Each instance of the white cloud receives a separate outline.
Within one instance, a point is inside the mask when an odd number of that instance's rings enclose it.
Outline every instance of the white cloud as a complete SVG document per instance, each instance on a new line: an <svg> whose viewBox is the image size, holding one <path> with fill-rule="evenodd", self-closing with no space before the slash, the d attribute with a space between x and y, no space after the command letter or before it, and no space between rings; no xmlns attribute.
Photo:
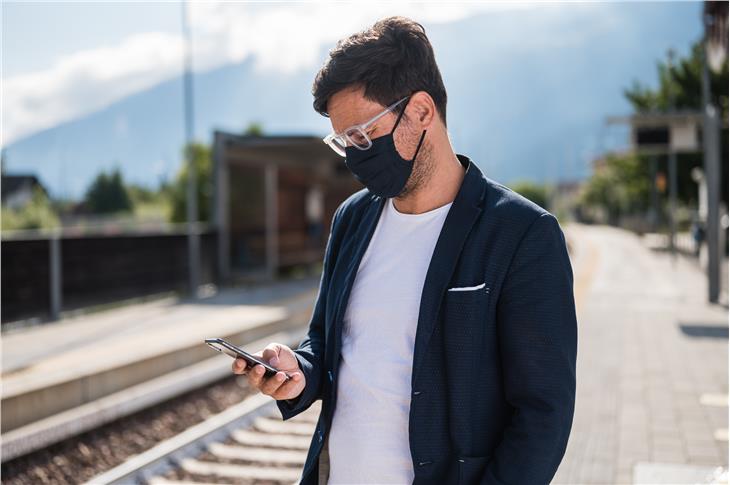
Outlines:
<svg viewBox="0 0 730 485"><path fill-rule="evenodd" d="M151 86L169 77L181 68L181 45L179 37L161 33L145 33L131 36L118 45L99 47L83 51L61 59L48 69L14 76L4 79L2 88L3 106L3 140L5 144L19 137L99 109L120 98Z"/></svg>
<svg viewBox="0 0 730 485"><path fill-rule="evenodd" d="M191 14L196 38L201 39L204 45L196 50L200 60L202 54L209 60L222 61L209 56L214 52L225 53L227 63L239 61L252 54L256 56L258 67L262 69L275 69L285 73L314 65L323 60L317 58L320 47L359 30L366 28L378 19L390 15L403 15L412 17L422 23L452 22L486 9L494 10L524 8L527 4L475 3L458 3L376 2L367 4L348 2L344 3L303 3L262 7L232 3L191 3Z"/></svg>
<svg viewBox="0 0 730 485"><path fill-rule="evenodd" d="M195 70L203 70L255 56L257 68L278 70L284 74L303 68L312 68L324 60L318 58L321 47L358 30L365 28L379 18L394 14L409 16L424 24L454 21L486 9L499 10L530 7L523 3L426 3L404 2L372 3L314 3L280 4L194 2L190 4ZM126 96L152 86L181 72L182 66L182 42L179 35L157 32L130 35L117 45L90 48L59 59L54 65L39 71L3 78L2 94L3 108L2 143L7 144L19 138L100 109Z"/></svg>

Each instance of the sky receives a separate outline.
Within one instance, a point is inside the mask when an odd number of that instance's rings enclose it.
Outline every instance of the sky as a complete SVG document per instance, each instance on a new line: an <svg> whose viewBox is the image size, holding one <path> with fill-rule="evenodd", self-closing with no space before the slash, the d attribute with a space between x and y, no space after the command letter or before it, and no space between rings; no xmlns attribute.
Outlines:
<svg viewBox="0 0 730 485"><path fill-rule="evenodd" d="M125 96L151 86L178 73L182 65L182 5L178 2L5 2L2 7L2 39L3 43L2 76L3 89L2 144L6 145L19 138L104 107ZM194 69L203 70L242 60L252 54L257 55L258 68L287 73L317 65L320 46L363 28L386 14L412 15L425 23L447 22L483 12L528 8L529 4L514 2L479 2L419 3L412 2L318 3L191 2L185 7L193 31ZM284 26L291 35L281 37L270 30L269 25Z"/></svg>
<svg viewBox="0 0 730 485"><path fill-rule="evenodd" d="M205 1L182 4L178 2L3 2L0 11L2 27L0 147L8 147L5 168L18 172L40 174L45 184L66 196L82 193L91 176L119 162L124 166L125 176L139 184L155 184L161 176L173 176L180 163L179 148L183 144L177 88L183 67L182 12L191 22L196 78L196 139L209 141L213 129L241 132L250 121L262 122L269 133L327 133L330 123L311 110L310 81L335 42L387 15L405 15L424 23L449 92L450 133L455 147L473 154L487 172L508 181L525 176L534 179L586 176L593 158L629 142L625 127L604 127L604 116L628 114L631 108L621 92L634 78L650 88L656 85L656 63L672 46L681 57L701 34L701 2L364 2L310 3ZM260 94L251 98L243 85ZM529 142L520 137L529 132Z"/></svg>

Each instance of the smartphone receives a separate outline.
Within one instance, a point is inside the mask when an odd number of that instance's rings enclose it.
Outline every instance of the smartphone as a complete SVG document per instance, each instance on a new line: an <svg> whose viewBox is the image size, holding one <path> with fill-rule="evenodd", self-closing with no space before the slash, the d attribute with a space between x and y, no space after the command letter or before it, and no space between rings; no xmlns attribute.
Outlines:
<svg viewBox="0 0 730 485"><path fill-rule="evenodd" d="M205 339L205 343L217 351L222 352L234 358L241 357L251 366L258 364L262 365L265 368L264 377L272 377L279 371L261 359L230 343L221 338L211 338ZM292 377L289 374L285 373L286 379L287 380Z"/></svg>

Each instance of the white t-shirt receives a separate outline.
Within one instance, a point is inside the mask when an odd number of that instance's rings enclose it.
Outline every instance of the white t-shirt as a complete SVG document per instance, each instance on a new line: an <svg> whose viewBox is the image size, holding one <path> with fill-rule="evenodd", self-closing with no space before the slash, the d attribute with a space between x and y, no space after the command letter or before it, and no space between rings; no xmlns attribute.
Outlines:
<svg viewBox="0 0 730 485"><path fill-rule="evenodd" d="M411 393L411 377L415 339L422 289L433 251L452 202L422 214L399 213L389 198L358 269L343 321L341 355L337 386L337 402L328 440L329 468L329 484L378 483L412 484L414 474L409 443L409 416Z"/></svg>

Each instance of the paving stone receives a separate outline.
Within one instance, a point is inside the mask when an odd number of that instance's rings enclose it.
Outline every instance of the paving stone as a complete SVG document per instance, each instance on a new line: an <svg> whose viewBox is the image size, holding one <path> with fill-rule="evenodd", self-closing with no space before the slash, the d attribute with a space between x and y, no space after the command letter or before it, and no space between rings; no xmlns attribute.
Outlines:
<svg viewBox="0 0 730 485"><path fill-rule="evenodd" d="M637 236L617 228L569 224L563 228L576 249L571 255L576 287L581 287L582 301L578 301L579 342L577 373L578 385L574 425L566 455L554 483L633 483L635 464L649 462L706 465L716 463L727 465L727 442L715 440L715 431L727 428L727 407L708 408L699 401L704 393L727 394L727 339L694 338L680 326L723 324L727 322L727 309L706 303L706 277L693 261L681 258L673 265L667 254L650 251Z"/></svg>

